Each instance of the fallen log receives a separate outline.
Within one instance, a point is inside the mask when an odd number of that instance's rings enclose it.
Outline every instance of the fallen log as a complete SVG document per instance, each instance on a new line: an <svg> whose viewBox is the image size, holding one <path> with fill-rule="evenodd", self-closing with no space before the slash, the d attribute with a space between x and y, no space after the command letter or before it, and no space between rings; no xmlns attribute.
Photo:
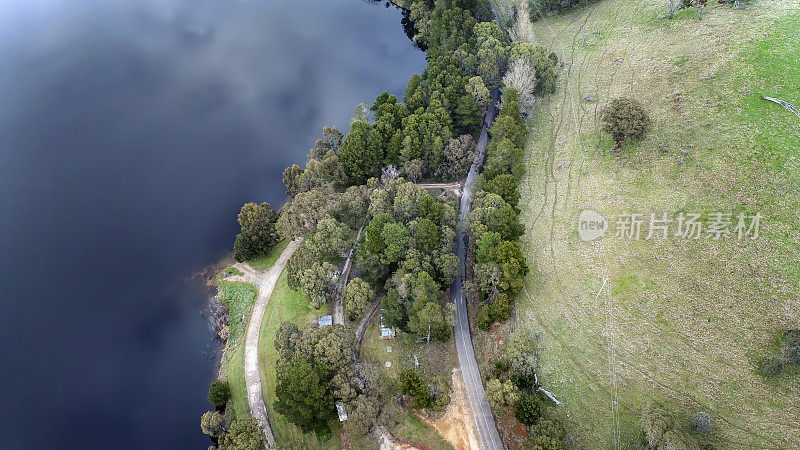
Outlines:
<svg viewBox="0 0 800 450"><path fill-rule="evenodd" d="M540 391L544 394L552 401L557 405L559 406L563 406L563 403L558 400L553 394L541 387L539 387L539 391Z"/></svg>
<svg viewBox="0 0 800 450"><path fill-rule="evenodd" d="M536 390L541 392L546 396L554 403L559 406L563 406L563 403L558 400L554 395L542 387L539 383L537 374L534 373L534 382L535 388Z"/></svg>
<svg viewBox="0 0 800 450"><path fill-rule="evenodd" d="M766 96L762 96L762 99L773 102L781 106L791 112L795 114L800 119L800 111L793 105L783 100Z"/></svg>

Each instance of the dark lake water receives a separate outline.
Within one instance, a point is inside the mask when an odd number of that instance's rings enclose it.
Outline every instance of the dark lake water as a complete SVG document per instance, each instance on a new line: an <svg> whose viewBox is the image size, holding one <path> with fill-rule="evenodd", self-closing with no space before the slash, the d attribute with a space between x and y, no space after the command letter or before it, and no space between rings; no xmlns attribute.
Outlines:
<svg viewBox="0 0 800 450"><path fill-rule="evenodd" d="M201 312L208 295L199 282L186 277L225 254L232 246L238 209L244 201L282 202L281 169L292 162L304 162L306 153L326 124L346 127L357 103L374 99L383 89L400 94L411 74L424 68L424 57L404 35L398 10L357 0L165 0L107 1L12 0L0 3L0 263L3 412L0 421L0 447L15 449L102 448L206 448L209 442L200 432L199 417L209 406L204 396L214 371L213 339Z"/></svg>

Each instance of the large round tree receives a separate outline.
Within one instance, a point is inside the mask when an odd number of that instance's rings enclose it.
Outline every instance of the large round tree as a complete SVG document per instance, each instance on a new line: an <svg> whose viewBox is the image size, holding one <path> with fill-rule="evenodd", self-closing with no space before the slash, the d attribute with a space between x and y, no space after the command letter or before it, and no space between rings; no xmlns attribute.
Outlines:
<svg viewBox="0 0 800 450"><path fill-rule="evenodd" d="M601 117L603 124L603 130L611 135L615 142L615 147L619 147L623 143L627 141L634 141L643 138L649 130L651 125L651 121L643 105L637 100L625 98L613 99L610 104L601 110Z"/></svg>
<svg viewBox="0 0 800 450"><path fill-rule="evenodd" d="M274 405L276 411L298 426L305 432L316 429L325 424L334 407L333 398L328 390L328 382L323 375L322 369L306 360L299 359L290 362L287 369L279 372L275 390L277 398Z"/></svg>

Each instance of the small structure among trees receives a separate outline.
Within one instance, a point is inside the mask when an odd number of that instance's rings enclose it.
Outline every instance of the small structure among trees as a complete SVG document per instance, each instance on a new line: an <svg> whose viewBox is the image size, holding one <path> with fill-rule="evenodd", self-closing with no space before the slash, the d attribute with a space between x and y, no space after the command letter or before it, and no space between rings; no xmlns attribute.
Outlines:
<svg viewBox="0 0 800 450"><path fill-rule="evenodd" d="M332 324L332 315L323 315L318 317L318 326L320 327L327 326L331 326Z"/></svg>
<svg viewBox="0 0 800 450"><path fill-rule="evenodd" d="M344 403L340 400L335 403L337 411L338 418L340 422L345 422L348 418L348 416L344 409Z"/></svg>
<svg viewBox="0 0 800 450"><path fill-rule="evenodd" d="M380 321L381 339L385 340L395 338L395 332L394 328L390 327L386 323L385 317L383 313L383 309L381 309L380 314Z"/></svg>

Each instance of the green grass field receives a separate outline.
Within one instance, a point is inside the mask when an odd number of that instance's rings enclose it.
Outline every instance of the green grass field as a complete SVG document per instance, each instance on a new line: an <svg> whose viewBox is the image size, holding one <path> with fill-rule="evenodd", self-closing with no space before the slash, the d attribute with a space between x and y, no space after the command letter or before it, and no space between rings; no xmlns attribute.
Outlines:
<svg viewBox="0 0 800 450"><path fill-rule="evenodd" d="M521 186L526 249L532 269L525 293L517 301L520 325L531 329L539 339L541 382L565 403L564 409L552 408L566 421L570 445L589 448L636 447L642 438L638 412L649 402L660 403L682 423L699 410L711 414L713 433L708 439L721 448L795 448L800 446L800 379L788 377L766 381L757 371L758 363L779 330L800 325L799 261L800 119L779 106L761 99L762 94L800 104L800 1L756 0L744 11L710 2L701 21L692 10L683 11L671 21L659 18L664 1L605 0L593 6L539 21L534 26L534 41L546 45L563 62L557 94L540 103L530 122L526 177ZM608 217L623 213L740 212L763 214L761 237L755 240L628 241L608 236L591 244L579 241L576 230L578 213L590 208ZM634 97L645 104L655 125L647 138L613 153L610 139L598 133L597 109L616 96ZM599 102L583 101L589 93Z"/></svg>
<svg viewBox="0 0 800 450"><path fill-rule="evenodd" d="M254 259L246 262L257 271L262 271L272 267L288 244L290 240L284 239L283 240L274 245L267 254L262 255Z"/></svg>
<svg viewBox="0 0 800 450"><path fill-rule="evenodd" d="M249 409L244 374L244 346L240 345L234 351L228 361L223 364L223 373L225 373L230 387L235 416L238 418L245 418L249 416Z"/></svg>
<svg viewBox="0 0 800 450"><path fill-rule="evenodd" d="M254 301L258 294L257 288L253 284L242 282L235 282L223 280L218 283L219 296L220 294L223 304L228 308L229 314L229 323L230 333L227 345L233 348L238 346L246 330L248 324Z"/></svg>
<svg viewBox="0 0 800 450"><path fill-rule="evenodd" d="M282 416L274 411L272 407L275 400L275 365L278 355L273 345L276 331L281 322L286 321L291 322L303 327L320 315L329 314L329 305L320 310L312 310L302 293L291 290L286 283L286 272L284 271L281 275L273 291L262 322L259 339L259 361L262 384L262 391L272 426L272 430L279 448L294 449L330 449L341 448L340 427L336 418L332 417L329 422L332 432L332 437L324 442L320 442L314 433L305 433Z"/></svg>

